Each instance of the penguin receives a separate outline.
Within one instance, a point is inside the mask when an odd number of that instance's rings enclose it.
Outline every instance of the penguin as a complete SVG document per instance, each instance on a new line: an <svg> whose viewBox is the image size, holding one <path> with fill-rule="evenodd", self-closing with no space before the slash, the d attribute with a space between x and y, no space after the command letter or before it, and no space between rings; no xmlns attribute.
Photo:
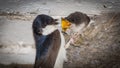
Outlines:
<svg viewBox="0 0 120 68"><path fill-rule="evenodd" d="M85 13L79 12L77 10L76 12L72 13L66 17L65 18L62 18L62 25L64 25L64 26L62 26L62 31L66 32L67 31L67 29L71 29L71 27L74 32L78 32L81 31L84 28L89 25L88 24L89 24L90 20L89 16L87 16ZM68 27L64 30L65 27ZM64 24L65 24L65 25ZM70 24L70 25L69 24Z"/></svg>
<svg viewBox="0 0 120 68"><path fill-rule="evenodd" d="M82 34L82 33L86 28L89 25L90 22L90 17L86 15L85 13L79 12L77 10L76 12L72 13L66 17L64 18L62 18L62 25L64 25L64 26L62 26L62 31L63 31L63 33L65 33L71 36L71 39L68 41L68 43L65 45L65 48L68 48L70 44L74 44L75 41L76 41L75 38L78 38L78 35ZM68 23L70 23L70 25ZM66 26L67 28L65 28ZM64 28L65 28L65 29Z"/></svg>
<svg viewBox="0 0 120 68"><path fill-rule="evenodd" d="M65 43L65 41L64 37L61 32L58 28L57 26L58 24L56 21L56 19L54 19L50 16L43 14L39 15L34 19L32 26L34 41L35 39L36 54L34 66L34 68L63 68L63 64L66 59L67 61L66 55L66 51L64 47Z"/></svg>

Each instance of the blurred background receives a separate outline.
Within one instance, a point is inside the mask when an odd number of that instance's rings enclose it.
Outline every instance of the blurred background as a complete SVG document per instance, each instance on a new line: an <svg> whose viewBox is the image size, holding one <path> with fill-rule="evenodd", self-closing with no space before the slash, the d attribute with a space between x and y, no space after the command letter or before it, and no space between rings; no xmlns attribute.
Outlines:
<svg viewBox="0 0 120 68"><path fill-rule="evenodd" d="M62 17L68 16L69 14L74 12L77 11L85 13L91 18L91 22L89 26L82 34L84 35L80 36L79 40L74 46L70 46L67 50L68 61L64 64L64 68L120 68L120 0L0 0L0 68L32 68L34 62L35 56L35 49L33 37L32 32L32 23L36 16L40 14L46 14L58 19ZM69 37L65 36L65 37L67 41Z"/></svg>

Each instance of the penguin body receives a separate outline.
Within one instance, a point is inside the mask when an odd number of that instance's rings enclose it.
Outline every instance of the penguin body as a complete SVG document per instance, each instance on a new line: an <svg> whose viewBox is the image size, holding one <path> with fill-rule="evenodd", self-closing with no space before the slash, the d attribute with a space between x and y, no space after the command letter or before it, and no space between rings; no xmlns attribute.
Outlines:
<svg viewBox="0 0 120 68"><path fill-rule="evenodd" d="M68 42L65 46L65 48L68 48L70 45L71 44L75 45L74 44L78 39L79 41L79 37L83 32L89 24L90 22L90 18L85 14L81 12L76 12L72 13L66 17L63 19L65 19L63 23L62 21L62 24L67 23L69 23L72 24L68 26L67 24L67 27L68 27L70 27L65 30L63 30L64 32L65 33L71 36L69 41ZM65 25L64 27L61 28L63 28L66 27Z"/></svg>
<svg viewBox="0 0 120 68"><path fill-rule="evenodd" d="M33 30L33 34L35 42L36 48L36 56L35 61L34 68L62 68L63 66L64 61L66 58L66 52L64 47L65 43L64 37L62 35L61 31L58 30L56 26L57 24L57 22L51 17L47 15L41 14L43 15L38 15L33 22L32 28ZM61 54L63 55L60 55Z"/></svg>

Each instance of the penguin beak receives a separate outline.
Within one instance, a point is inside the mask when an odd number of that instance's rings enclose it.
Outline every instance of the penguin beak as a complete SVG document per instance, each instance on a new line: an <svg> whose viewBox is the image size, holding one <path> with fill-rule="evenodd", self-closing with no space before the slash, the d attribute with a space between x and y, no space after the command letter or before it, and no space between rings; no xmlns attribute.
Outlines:
<svg viewBox="0 0 120 68"><path fill-rule="evenodd" d="M54 19L53 24L54 25L58 25L60 23L56 22L59 20L58 19Z"/></svg>
<svg viewBox="0 0 120 68"><path fill-rule="evenodd" d="M66 32L66 30L70 28L71 24L71 22L70 22L66 19L65 18L61 18L61 23L62 31L65 32Z"/></svg>

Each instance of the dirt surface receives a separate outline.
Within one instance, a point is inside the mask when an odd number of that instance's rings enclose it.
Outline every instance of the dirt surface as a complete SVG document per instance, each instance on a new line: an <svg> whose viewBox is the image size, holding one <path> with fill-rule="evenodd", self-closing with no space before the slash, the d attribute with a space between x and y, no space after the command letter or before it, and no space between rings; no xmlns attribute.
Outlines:
<svg viewBox="0 0 120 68"><path fill-rule="evenodd" d="M24 65L20 64L14 64L6 65L0 64L0 68L33 68L33 65L29 64L22 64Z"/></svg>

